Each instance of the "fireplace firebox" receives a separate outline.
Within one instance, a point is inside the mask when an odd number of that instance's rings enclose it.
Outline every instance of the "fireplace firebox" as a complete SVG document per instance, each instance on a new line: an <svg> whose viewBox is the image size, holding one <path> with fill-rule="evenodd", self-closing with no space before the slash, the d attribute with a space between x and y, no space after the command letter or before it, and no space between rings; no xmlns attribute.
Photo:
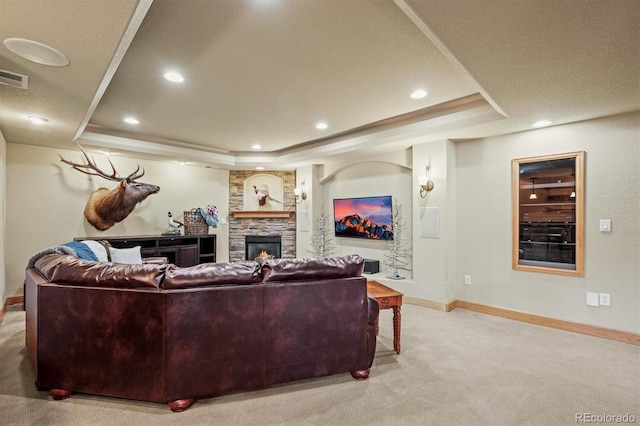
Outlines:
<svg viewBox="0 0 640 426"><path fill-rule="evenodd" d="M281 240L281 236L245 236L245 260L254 260L260 258L277 259L281 257L281 248L282 244Z"/></svg>

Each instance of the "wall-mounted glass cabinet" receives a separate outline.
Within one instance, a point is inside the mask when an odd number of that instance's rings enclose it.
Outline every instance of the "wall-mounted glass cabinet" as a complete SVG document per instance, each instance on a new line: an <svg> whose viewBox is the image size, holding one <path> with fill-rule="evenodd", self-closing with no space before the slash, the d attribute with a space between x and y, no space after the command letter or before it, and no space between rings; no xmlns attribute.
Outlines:
<svg viewBox="0 0 640 426"><path fill-rule="evenodd" d="M540 157L516 159L512 161L513 239L513 252L512 263L514 269L571 275L583 275L584 195L584 151Z"/></svg>

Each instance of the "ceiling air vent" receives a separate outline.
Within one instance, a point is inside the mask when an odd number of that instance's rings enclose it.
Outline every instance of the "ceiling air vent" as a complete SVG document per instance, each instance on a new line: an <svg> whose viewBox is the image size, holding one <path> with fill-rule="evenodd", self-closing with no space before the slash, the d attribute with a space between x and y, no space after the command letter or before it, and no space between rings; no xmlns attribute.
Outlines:
<svg viewBox="0 0 640 426"><path fill-rule="evenodd" d="M23 89L28 89L28 76L19 74L4 70L0 70L0 84L4 84L15 87Z"/></svg>

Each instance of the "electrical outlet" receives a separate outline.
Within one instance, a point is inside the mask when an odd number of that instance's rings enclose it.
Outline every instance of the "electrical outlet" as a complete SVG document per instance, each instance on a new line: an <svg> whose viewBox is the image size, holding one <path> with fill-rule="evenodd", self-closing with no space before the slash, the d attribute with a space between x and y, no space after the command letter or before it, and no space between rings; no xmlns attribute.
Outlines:
<svg viewBox="0 0 640 426"><path fill-rule="evenodd" d="M599 304L603 306L610 306L610 294L606 293L599 293Z"/></svg>
<svg viewBox="0 0 640 426"><path fill-rule="evenodd" d="M471 276L469 275L465 275L464 278L464 284L467 285L471 285Z"/></svg>
<svg viewBox="0 0 640 426"><path fill-rule="evenodd" d="M587 305L596 307L599 306L599 293L597 293L587 292Z"/></svg>

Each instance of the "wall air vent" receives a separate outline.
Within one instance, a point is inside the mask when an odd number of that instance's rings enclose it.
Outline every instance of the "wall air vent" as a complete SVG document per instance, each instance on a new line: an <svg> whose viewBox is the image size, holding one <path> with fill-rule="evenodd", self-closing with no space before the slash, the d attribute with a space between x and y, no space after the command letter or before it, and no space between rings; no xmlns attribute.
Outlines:
<svg viewBox="0 0 640 426"><path fill-rule="evenodd" d="M0 70L0 84L3 84L23 89L28 89L28 76L19 74L4 70Z"/></svg>

